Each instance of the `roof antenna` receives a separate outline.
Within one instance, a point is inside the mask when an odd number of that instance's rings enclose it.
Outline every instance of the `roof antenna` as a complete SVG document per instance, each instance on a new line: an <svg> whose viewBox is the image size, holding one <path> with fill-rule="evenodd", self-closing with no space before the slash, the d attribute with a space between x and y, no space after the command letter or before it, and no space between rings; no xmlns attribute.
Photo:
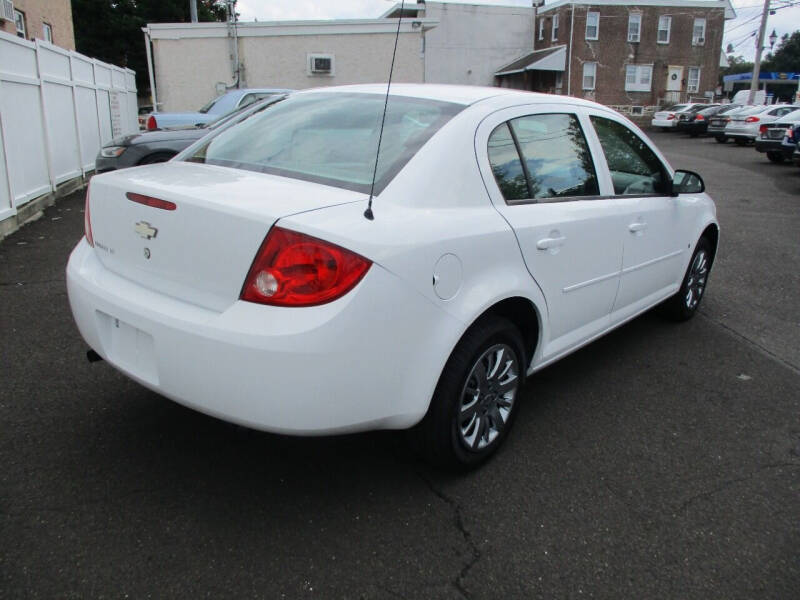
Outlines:
<svg viewBox="0 0 800 600"><path fill-rule="evenodd" d="M401 0L400 12L398 22L395 41L386 93L377 149L369 198L368 205L363 214L366 219L370 220L374 220L374 215L372 209L376 176L386 115L394 65L403 13L405 0Z"/></svg>

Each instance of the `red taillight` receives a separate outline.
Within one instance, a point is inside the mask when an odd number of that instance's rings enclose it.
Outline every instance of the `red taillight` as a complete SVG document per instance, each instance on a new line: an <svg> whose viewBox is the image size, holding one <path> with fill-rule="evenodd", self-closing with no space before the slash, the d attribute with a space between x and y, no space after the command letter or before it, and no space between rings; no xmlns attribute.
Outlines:
<svg viewBox="0 0 800 600"><path fill-rule="evenodd" d="M135 193L129 192L125 195L131 201L155 208L171 211L176 210L176 205L172 202L162 200L157 198Z"/></svg>
<svg viewBox="0 0 800 600"><path fill-rule="evenodd" d="M695 118L696 121L704 121L705 119L704 115L698 114Z"/></svg>
<svg viewBox="0 0 800 600"><path fill-rule="evenodd" d="M362 279L372 264L369 260L338 246L310 236L278 227L273 227L262 244L254 260L246 279L240 296L242 300L264 304L295 307L319 305L335 300L347 293Z"/></svg>
<svg viewBox="0 0 800 600"><path fill-rule="evenodd" d="M750 123L755 123L760 121L760 117L750 116L745 119L745 122Z"/></svg>
<svg viewBox="0 0 800 600"><path fill-rule="evenodd" d="M85 234L87 241L90 246L94 247L93 237L91 224L90 207L90 199L89 188L87 188L87 193L86 193L84 214L85 228Z"/></svg>
<svg viewBox="0 0 800 600"><path fill-rule="evenodd" d="M792 128L788 128L787 131L786 136L788 141L793 141L794 139L794 131Z"/></svg>
<svg viewBox="0 0 800 600"><path fill-rule="evenodd" d="M151 114L147 120L147 124L146 126L148 130L152 130L157 129L157 127L156 118L152 115Z"/></svg>
<svg viewBox="0 0 800 600"><path fill-rule="evenodd" d="M671 120L675 118L675 114L670 113L667 117L667 120Z"/></svg>
<svg viewBox="0 0 800 600"><path fill-rule="evenodd" d="M765 124L763 124L759 126L759 134L761 134L762 135L766 133L768 126Z"/></svg>

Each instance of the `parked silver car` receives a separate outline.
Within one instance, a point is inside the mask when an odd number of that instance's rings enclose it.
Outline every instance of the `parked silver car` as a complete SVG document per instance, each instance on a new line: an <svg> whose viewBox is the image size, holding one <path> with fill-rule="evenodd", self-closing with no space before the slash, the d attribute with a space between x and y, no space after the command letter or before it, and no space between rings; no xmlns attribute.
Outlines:
<svg viewBox="0 0 800 600"><path fill-rule="evenodd" d="M731 115L730 120L727 124L724 131L725 136L732 139L739 145L745 145L755 141L759 134L759 128L763 125L767 125L788 114L798 110L800 106L792 105L757 106L737 112Z"/></svg>
<svg viewBox="0 0 800 600"><path fill-rule="evenodd" d="M176 113L163 113L157 112L150 115L146 121L146 130L151 130L185 126L195 126L209 123L216 120L222 116L244 107L266 97L285 94L292 91L287 89L267 88L248 88L232 90L213 99L197 111Z"/></svg>

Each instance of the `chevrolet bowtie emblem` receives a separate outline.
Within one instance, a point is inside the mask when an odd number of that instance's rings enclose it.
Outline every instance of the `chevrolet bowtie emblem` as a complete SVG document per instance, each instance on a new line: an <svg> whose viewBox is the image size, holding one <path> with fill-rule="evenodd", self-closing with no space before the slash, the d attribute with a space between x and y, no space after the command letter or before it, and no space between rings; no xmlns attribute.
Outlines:
<svg viewBox="0 0 800 600"><path fill-rule="evenodd" d="M148 240L156 238L159 229L153 227L151 224L145 221L140 221L135 224L134 231L141 237Z"/></svg>

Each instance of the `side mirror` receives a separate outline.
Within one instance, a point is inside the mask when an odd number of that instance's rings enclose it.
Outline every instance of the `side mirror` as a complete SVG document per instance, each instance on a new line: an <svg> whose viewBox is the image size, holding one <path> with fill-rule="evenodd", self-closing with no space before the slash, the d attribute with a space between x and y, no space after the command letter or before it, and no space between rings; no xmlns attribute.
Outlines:
<svg viewBox="0 0 800 600"><path fill-rule="evenodd" d="M697 194L705 191L704 181L700 175L694 172L683 170L677 170L674 175L671 187L671 196L677 196L680 194Z"/></svg>

